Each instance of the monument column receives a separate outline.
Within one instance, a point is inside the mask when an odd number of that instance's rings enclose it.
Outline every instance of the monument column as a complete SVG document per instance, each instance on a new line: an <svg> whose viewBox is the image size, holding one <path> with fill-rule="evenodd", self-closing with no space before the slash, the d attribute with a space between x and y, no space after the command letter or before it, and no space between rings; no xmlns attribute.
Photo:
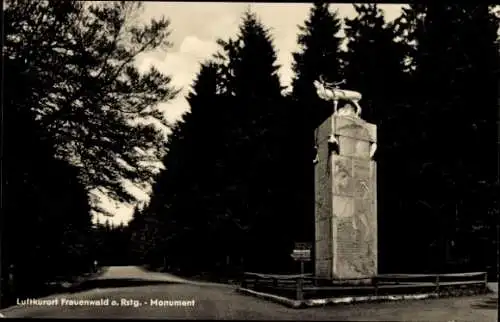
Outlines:
<svg viewBox="0 0 500 322"><path fill-rule="evenodd" d="M328 279L339 278L370 278L377 275L377 214L376 191L376 163L372 159L376 146L376 126L361 119L350 106L333 113L320 123L315 132L317 155L315 161L315 272L317 277ZM358 105L358 114L360 109Z"/></svg>

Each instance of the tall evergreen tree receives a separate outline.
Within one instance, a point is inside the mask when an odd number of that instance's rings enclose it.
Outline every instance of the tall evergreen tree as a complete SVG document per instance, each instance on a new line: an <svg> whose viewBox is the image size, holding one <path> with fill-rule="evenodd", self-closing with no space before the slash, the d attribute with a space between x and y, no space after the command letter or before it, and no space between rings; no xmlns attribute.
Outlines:
<svg viewBox="0 0 500 322"><path fill-rule="evenodd" d="M187 98L191 108L189 120L186 120L187 131L192 135L192 142L189 146L191 157L197 163L191 174L190 182L193 186L192 192L186 202L193 203L193 194L197 201L197 209L192 213L197 227L195 234L207 242L195 249L198 255L198 266L206 270L214 270L214 265L225 261L225 257L229 256L231 252L231 241L228 237L233 234L228 228L235 228L232 218L228 216L227 206L224 199L225 184L229 181L226 173L228 152L227 145L229 138L232 116L231 107L228 103L230 98L221 92L221 66L213 62L207 62L201 65L200 71L192 86L192 90Z"/></svg>
<svg viewBox="0 0 500 322"><path fill-rule="evenodd" d="M168 139L166 146L166 154L163 159L164 168L156 178L150 202L141 214L136 213L131 226L134 230L134 240L136 251L142 253L143 260L146 254L156 254L147 257L150 264L160 264L158 259L168 253L169 260L185 268L197 264L191 262L187 263L180 255L188 253L191 258L202 261L199 257L205 253L195 248L189 249L184 248L181 252L175 250L179 243L191 244L186 242L190 237L186 234L189 230L193 239L195 233L202 234L201 225L208 229L207 220L209 216L205 207L203 193L200 189L206 181L205 177L210 173L210 155L213 142L211 133L220 129L213 121L215 116L215 107L206 104L215 104L214 97L216 93L215 70L212 64L204 64L188 98L191 106L191 111L184 114L181 120L176 123ZM151 244L152 239L162 240L162 242ZM149 238L144 238L148 230ZM153 231L155 236L150 236Z"/></svg>
<svg viewBox="0 0 500 322"><path fill-rule="evenodd" d="M167 153L163 160L165 170L160 173L153 188L152 198L141 220L151 217L156 218L163 229L160 234L164 237L164 249L173 265L182 263L183 272L190 268L212 269L216 266L240 264L243 257L246 263L250 262L251 250L247 245L253 241L253 248L264 248L274 236L278 218L287 212L283 206L286 193L282 192L285 182L279 168L285 161L281 138L289 132L282 119L288 115L283 106L281 93L282 89L277 72L276 56L270 35L253 12L247 11L244 15L236 39L220 40L221 52L214 57L214 63L203 64L188 99L191 109L176 126L167 143ZM190 240L204 238L205 243L189 248Z"/></svg>
<svg viewBox="0 0 500 322"><path fill-rule="evenodd" d="M478 231L489 231L490 237L495 236L494 201L493 195L498 193L498 187L494 181L496 169L494 151L495 142L493 133L496 126L498 85L494 71L498 69L498 50L496 46L498 26L498 21L488 5L413 5L403 13L402 20L409 32L408 39L416 44L412 58L414 66L414 89L412 97L418 111L408 129L416 134L411 147L414 152L410 157L414 160L411 168L412 180L418 188L413 203L425 204L425 207L411 206L413 212L419 212L421 227L433 223L434 231L427 234L430 238L426 241L429 249L422 251L433 254L438 265L435 269L446 269L445 261L463 260L478 263L476 269L483 269L489 255L492 259L494 252L490 245L478 242L477 233L472 233L475 227L484 227ZM479 257L470 245L488 250L488 256Z"/></svg>
<svg viewBox="0 0 500 322"><path fill-rule="evenodd" d="M244 14L239 28L239 32L235 39L230 39L227 41L220 39L217 41L224 51L215 56L225 62L225 73L222 75L226 82L227 91L236 97L242 100L247 99L274 99L281 96L281 92L284 88L281 85L278 73L277 57L272 38L269 31L259 20L255 13L248 10Z"/></svg>
<svg viewBox="0 0 500 322"><path fill-rule="evenodd" d="M221 199L221 187L225 182L225 178L220 176L220 159L224 157L225 131L229 123L226 123L227 112L222 97L217 95L219 66L211 62L201 64L200 71L187 98L191 108L190 112L186 113L183 118L183 122L178 124L180 133L183 133L181 143L178 137L172 137L171 146L177 146L176 150L171 149L165 158L165 175L172 180L157 181L164 191L169 190L175 194L174 198L169 199L169 206L168 211L161 215L166 221L166 228L173 234L178 234L176 240L171 239L169 243L172 247L181 240L183 241L201 238L207 241L201 245L184 246L184 254L191 254L189 258L182 258L184 270L188 267L202 269L211 269L212 262L218 260L215 252L225 250L219 246L213 246L211 240L215 242L214 229L224 217L220 215L225 211L223 199ZM179 156L182 161L175 172L175 177L179 182L173 192L171 186L173 175L168 173L173 171L171 166Z"/></svg>
<svg viewBox="0 0 500 322"><path fill-rule="evenodd" d="M221 76L227 80L228 92L234 96L234 120L227 163L231 178L227 188L226 199L230 205L230 215L238 217L240 229L247 227L242 232L243 239L238 247L244 251L244 256L247 262L256 264L264 258L268 258L268 269L286 256L292 243L289 236L284 235L280 242L271 242L284 219L294 213L294 205L290 201L294 188L290 174L294 168L293 150L290 141L285 139L291 134L292 125L290 121L292 109L286 107L282 94L283 88L280 83L276 53L270 33L262 24L254 13L246 11L236 39L225 42L220 40L223 49L222 60L227 72Z"/></svg>

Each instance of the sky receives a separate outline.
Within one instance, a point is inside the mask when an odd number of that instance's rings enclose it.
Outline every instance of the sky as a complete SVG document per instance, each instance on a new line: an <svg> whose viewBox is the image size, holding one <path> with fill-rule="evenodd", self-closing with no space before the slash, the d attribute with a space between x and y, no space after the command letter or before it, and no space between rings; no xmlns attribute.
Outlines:
<svg viewBox="0 0 500 322"><path fill-rule="evenodd" d="M248 3L198 2L145 2L143 11L139 19L145 22L153 18L167 17L170 21L172 33L170 39L173 45L168 51L147 53L138 57L136 64L140 70L147 70L150 66L154 66L162 72L171 76L173 85L182 89L181 94L175 99L161 106L170 122L174 122L184 113L190 109L185 97L199 69L200 63L209 58L219 49L216 43L217 38L227 39L236 35L241 19L242 13L249 7L256 13L264 25L271 29L278 58L277 62L281 67L279 72L281 80L284 86L289 86L292 76L291 66L292 60L292 53L298 49L297 44L298 25L302 25L308 16L312 4L294 3ZM101 206L114 215L109 221L114 224L126 223L130 220L133 210L132 206L118 205L101 196ZM403 5L392 4L380 5L387 20L392 20L399 16ZM340 16L351 18L356 16L355 10L351 4L331 4L331 10L338 10ZM140 200L148 201L148 193L134 188L134 192ZM99 220L107 219L99 216Z"/></svg>

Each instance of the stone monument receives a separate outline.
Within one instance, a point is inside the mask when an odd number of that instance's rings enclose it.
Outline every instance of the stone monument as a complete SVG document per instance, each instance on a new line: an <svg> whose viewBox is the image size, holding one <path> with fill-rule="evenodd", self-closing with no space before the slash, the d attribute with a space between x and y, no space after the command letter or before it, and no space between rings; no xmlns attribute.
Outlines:
<svg viewBox="0 0 500 322"><path fill-rule="evenodd" d="M326 83L321 79L314 82L319 97L333 103L332 111L315 130L316 149L315 172L315 276L327 279L370 278L377 275L377 211L376 188L376 164L373 158L376 148L376 126L360 119L361 108L358 103L361 98L361 93L339 89L337 84ZM339 103L346 103L339 109Z"/></svg>

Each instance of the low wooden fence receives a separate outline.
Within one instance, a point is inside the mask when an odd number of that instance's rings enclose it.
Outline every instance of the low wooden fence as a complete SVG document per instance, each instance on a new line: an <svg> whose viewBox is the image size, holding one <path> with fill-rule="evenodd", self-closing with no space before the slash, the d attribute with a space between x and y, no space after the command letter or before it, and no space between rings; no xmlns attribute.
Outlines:
<svg viewBox="0 0 500 322"><path fill-rule="evenodd" d="M487 272L481 272L442 274L384 274L371 278L360 278L325 280L315 277L311 274L279 275L245 272L242 277L241 287L257 291L266 292L298 300L316 298L346 296L370 296L404 294L434 293L438 296L451 289L475 288L481 290L487 291Z"/></svg>

